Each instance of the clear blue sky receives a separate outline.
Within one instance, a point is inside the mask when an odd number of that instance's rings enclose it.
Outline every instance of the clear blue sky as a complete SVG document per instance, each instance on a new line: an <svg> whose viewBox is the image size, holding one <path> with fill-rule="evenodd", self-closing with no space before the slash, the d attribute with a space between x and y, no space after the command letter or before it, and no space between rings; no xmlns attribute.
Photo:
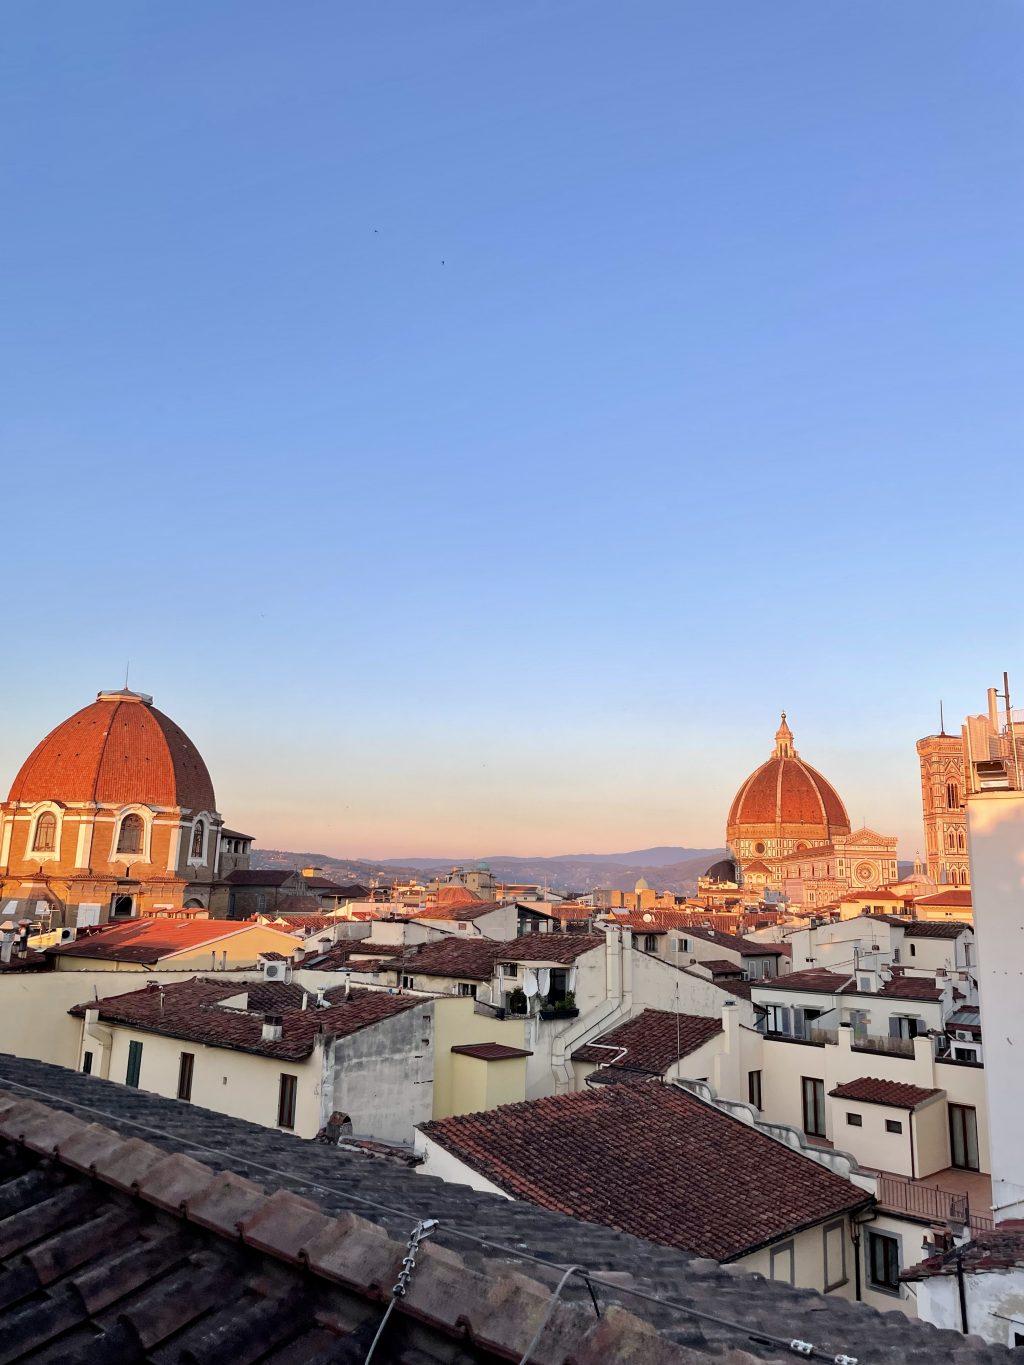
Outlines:
<svg viewBox="0 0 1024 1365"><path fill-rule="evenodd" d="M1024 285L1024 12L1015 0L646 0L435 0L404 3L10 0L0 63L4 265L0 296L0 506L4 528L1 786L40 734L124 673L192 733L209 760L224 815L268 845L358 854L610 851L658 843L717 844L733 788L769 751L779 708L787 707L800 751L835 781L855 817L920 843L915 738L933 728L940 694L957 723L1007 666L1024 698L1020 515Z"/></svg>

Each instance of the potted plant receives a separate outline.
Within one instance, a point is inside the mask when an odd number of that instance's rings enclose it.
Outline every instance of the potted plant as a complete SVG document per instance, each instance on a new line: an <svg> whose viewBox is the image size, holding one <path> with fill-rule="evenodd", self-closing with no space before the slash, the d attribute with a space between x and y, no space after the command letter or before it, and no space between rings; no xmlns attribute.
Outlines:
<svg viewBox="0 0 1024 1365"><path fill-rule="evenodd" d="M576 1008L575 996L572 991L568 991L562 996L557 997L553 1000L549 999L545 1002L540 1011L540 1019L545 1020L563 1019L577 1017L580 1011Z"/></svg>

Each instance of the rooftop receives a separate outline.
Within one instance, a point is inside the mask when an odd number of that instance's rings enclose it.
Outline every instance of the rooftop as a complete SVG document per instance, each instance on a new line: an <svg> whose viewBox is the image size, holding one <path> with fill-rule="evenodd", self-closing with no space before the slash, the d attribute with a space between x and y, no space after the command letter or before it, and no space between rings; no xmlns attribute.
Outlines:
<svg viewBox="0 0 1024 1365"><path fill-rule="evenodd" d="M915 898L915 906L930 908L972 908L972 894L970 889L958 888L948 888L932 895Z"/></svg>
<svg viewBox="0 0 1024 1365"><path fill-rule="evenodd" d="M236 869L229 873L225 879L228 885L235 887L249 886L266 887L279 887L294 877L301 877L295 868L287 869Z"/></svg>
<svg viewBox="0 0 1024 1365"><path fill-rule="evenodd" d="M541 1280L546 1288L540 1310L510 1285L504 1296L515 1295L516 1313L529 1322L516 1351L509 1344L505 1358L520 1359L564 1266L584 1261L606 1316L608 1303L624 1303L658 1331L646 1351L638 1346L631 1357L655 1365L691 1365L693 1359L741 1350L764 1362L788 1358L785 1342L802 1338L833 1357L842 1352L872 1365L999 1365L1006 1351L832 1295L827 1298L755 1276L728 1271L675 1250L533 1206L450 1184L359 1152L331 1148L204 1109L31 1060L0 1056L0 1087L54 1109L43 1128L51 1143L68 1111L168 1154L188 1154L216 1172L231 1172L232 1183L248 1178L300 1196L322 1214L335 1217L353 1210L404 1245L417 1218L440 1219L434 1242L444 1254L456 1254L469 1273L491 1276L512 1270ZM486 1284L445 1285L447 1298L476 1335L484 1330L476 1309L491 1300ZM606 1342L589 1351L577 1346L579 1365L599 1365L628 1353ZM180 1278L163 1286L171 1303L189 1303L196 1269L189 1265L185 1291ZM586 1287L574 1276L560 1296L576 1311L582 1302L593 1316ZM242 1296L238 1286L230 1283L214 1307L227 1312ZM311 1358L309 1351L287 1352L287 1336L283 1358L296 1365ZM109 1284L125 1261L102 1265L102 1279ZM372 1276L379 1286L393 1283L392 1265ZM381 1292L373 1288L373 1328L379 1322ZM32 1311L49 1327L57 1320L50 1311L38 1315L38 1300ZM368 1344L366 1335L353 1359L362 1362ZM66 1280L57 1279L46 1292L59 1295ZM692 1352L683 1358L671 1352L676 1343ZM313 1315L307 1310L301 1326L307 1332ZM631 1288L648 1295L653 1302L629 1294ZM246 1308L249 1323L255 1302L248 1298ZM364 1269L357 1282L364 1285L371 1275ZM7 1170L14 1169L10 1154L5 1152Z"/></svg>
<svg viewBox="0 0 1024 1365"><path fill-rule="evenodd" d="M877 991L862 991L851 973L834 972L824 968L807 968L779 977L751 983L758 990L780 990L832 994L874 995L879 997L939 1001L944 993L930 977L913 977L896 970L891 979L883 982Z"/></svg>
<svg viewBox="0 0 1024 1365"><path fill-rule="evenodd" d="M654 1009L646 1009L634 1018L600 1036L591 1043L578 1048L572 1054L572 1061L591 1063L604 1067L610 1066L662 1075L679 1059L688 1055L722 1032L720 1019L709 1018Z"/></svg>
<svg viewBox="0 0 1024 1365"><path fill-rule="evenodd" d="M500 1107L483 1113L458 1115L420 1125L423 1133L501 1189L514 1196L701 1256L726 1262L819 1221L870 1205L871 1197L864 1190L680 1087L653 1082L638 1085L608 1086Z"/></svg>
<svg viewBox="0 0 1024 1365"><path fill-rule="evenodd" d="M978 1233L967 1245L928 1258L904 1271L900 1278L913 1281L943 1275L957 1276L959 1264L967 1274L998 1272L1024 1266L1024 1220L1009 1220L990 1230Z"/></svg>
<svg viewBox="0 0 1024 1365"><path fill-rule="evenodd" d="M221 941L252 929L253 923L214 919L194 920L172 920L161 918L142 918L111 925L67 943L56 945L46 950L50 954L151 964L171 955ZM287 945L289 937L283 930L275 931L266 925L261 932L279 932L281 945Z"/></svg>
<svg viewBox="0 0 1024 1365"><path fill-rule="evenodd" d="M945 1092L936 1088L924 1088L911 1084L870 1077L861 1077L838 1085L829 1092L830 1096L855 1101L889 1106L909 1110L913 1110L930 1099Z"/></svg>
<svg viewBox="0 0 1024 1365"><path fill-rule="evenodd" d="M345 1037L422 1003L420 997L369 991L355 993L347 1000L335 993L329 1006L317 1008L310 999L307 1009L301 1009L301 996L274 994L279 982L253 986L248 983L194 979L162 986L152 983L127 993L73 1006L69 1013L83 1017L88 1009L97 1009L101 1021L194 1042L286 1060L301 1060L311 1055L319 1039ZM270 1009L281 1019L282 1035L279 1040L263 1040L263 1014ZM224 1002L247 996L245 1007L230 1006ZM283 983L291 993L299 988Z"/></svg>

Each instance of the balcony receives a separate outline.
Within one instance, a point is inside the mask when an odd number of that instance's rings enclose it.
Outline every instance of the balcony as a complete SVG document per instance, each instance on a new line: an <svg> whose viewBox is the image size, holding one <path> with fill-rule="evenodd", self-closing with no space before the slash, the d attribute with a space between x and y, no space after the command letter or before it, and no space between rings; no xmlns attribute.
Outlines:
<svg viewBox="0 0 1024 1365"><path fill-rule="evenodd" d="M877 1199L882 1208L935 1224L944 1225L952 1224L968 1228L971 1235L993 1228L993 1220L989 1211L991 1199L991 1181L989 1176L981 1173L950 1168L936 1173L924 1181L914 1181L884 1173L877 1174ZM977 1207L977 1213L971 1207L972 1197Z"/></svg>

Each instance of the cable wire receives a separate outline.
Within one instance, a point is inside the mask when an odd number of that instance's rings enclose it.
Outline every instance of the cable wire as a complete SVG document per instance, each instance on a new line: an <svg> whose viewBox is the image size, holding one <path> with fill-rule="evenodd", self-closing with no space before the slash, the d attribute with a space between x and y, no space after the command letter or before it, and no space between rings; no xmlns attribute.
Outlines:
<svg viewBox="0 0 1024 1365"><path fill-rule="evenodd" d="M798 1339L774 1335L703 1311L682 1303L614 1282L602 1281L601 1272L564 1264L486 1239L449 1225L442 1230L444 1234L465 1240L515 1259L528 1261L550 1270L558 1269L581 1276L594 1293L591 1282L596 1286L681 1312L692 1318L737 1332L749 1340L777 1347L806 1358L824 1361L831 1365L858 1365L858 1357L843 1353L830 1353ZM115 1125L124 1124L156 1137L164 1142L173 1141L225 1160L226 1152L181 1135L173 1134L144 1123L4 1077L0 1074L0 1089L14 1087L56 1102L58 1106L65 1106L106 1119ZM407 1208L391 1206L293 1172L288 1172L233 1152L230 1159L286 1181L301 1184L311 1189L334 1195L398 1217L417 1218L417 1214Z"/></svg>

